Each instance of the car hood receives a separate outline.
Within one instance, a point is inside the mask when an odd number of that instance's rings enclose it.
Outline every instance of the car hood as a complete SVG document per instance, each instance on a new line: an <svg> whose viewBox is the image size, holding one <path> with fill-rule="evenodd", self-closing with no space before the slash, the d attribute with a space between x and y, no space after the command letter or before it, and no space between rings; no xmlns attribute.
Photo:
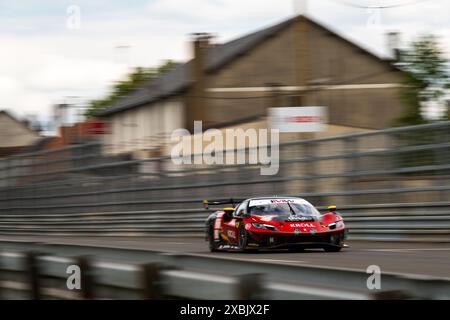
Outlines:
<svg viewBox="0 0 450 320"><path fill-rule="evenodd" d="M299 215L295 215L285 214L287 215L283 215L263 216L253 215L251 218L256 221L264 223L270 222L274 223L295 222L316 222L320 220L320 217L308 216Z"/></svg>
<svg viewBox="0 0 450 320"><path fill-rule="evenodd" d="M270 225L278 229L279 232L298 233L309 233L322 232L329 231L329 225L343 219L339 216L329 214L321 216L311 216L291 215L287 215L269 216L259 216L255 215L250 218L251 222L263 224Z"/></svg>

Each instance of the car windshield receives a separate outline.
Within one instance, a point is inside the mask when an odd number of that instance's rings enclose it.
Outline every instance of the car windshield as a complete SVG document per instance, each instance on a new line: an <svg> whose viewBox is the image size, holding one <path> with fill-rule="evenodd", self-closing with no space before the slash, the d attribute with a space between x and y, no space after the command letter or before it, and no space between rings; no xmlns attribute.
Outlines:
<svg viewBox="0 0 450 320"><path fill-rule="evenodd" d="M251 215L266 216L291 215L293 214L303 216L320 216L320 213L310 204L306 203L290 202L285 203L277 203L263 204L249 205L249 211Z"/></svg>

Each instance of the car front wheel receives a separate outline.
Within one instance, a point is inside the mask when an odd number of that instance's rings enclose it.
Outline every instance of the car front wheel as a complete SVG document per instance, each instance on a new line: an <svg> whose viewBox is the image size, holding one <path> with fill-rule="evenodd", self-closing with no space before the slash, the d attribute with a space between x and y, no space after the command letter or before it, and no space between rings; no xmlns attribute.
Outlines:
<svg viewBox="0 0 450 320"><path fill-rule="evenodd" d="M242 224L239 229L239 235L238 242L238 246L241 251L245 251L246 248L248 243L248 235L244 225Z"/></svg>
<svg viewBox="0 0 450 320"><path fill-rule="evenodd" d="M249 237L249 235L245 228L245 226L246 225L242 224L239 229L239 233L238 244L239 251L249 253L254 253L258 252L258 249L248 249Z"/></svg>

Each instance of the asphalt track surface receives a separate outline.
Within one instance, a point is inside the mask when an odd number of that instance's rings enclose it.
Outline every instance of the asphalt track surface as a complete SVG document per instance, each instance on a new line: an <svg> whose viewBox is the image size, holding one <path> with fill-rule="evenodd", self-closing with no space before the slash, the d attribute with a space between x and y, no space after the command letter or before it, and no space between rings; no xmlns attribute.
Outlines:
<svg viewBox="0 0 450 320"><path fill-rule="evenodd" d="M204 239L192 238L91 238L85 237L81 238L67 237L22 237L0 236L0 250L2 241L10 240L36 242L66 244L95 245L119 248L143 249L167 252L186 253L191 253L242 260L246 260L303 266L315 266L337 268L347 268L366 271L368 266L375 265L379 266L383 272L390 272L450 278L450 244L414 243L359 242L348 242L349 247L338 253L326 253L321 250L307 250L301 253L292 253L280 250L275 252L241 253L230 252L210 253Z"/></svg>

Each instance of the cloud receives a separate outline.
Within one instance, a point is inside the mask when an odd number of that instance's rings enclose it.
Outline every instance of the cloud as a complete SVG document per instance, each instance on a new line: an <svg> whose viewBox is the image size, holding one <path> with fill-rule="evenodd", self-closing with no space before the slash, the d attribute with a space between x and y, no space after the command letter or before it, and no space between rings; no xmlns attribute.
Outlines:
<svg viewBox="0 0 450 320"><path fill-rule="evenodd" d="M111 83L120 79L131 66L155 66L165 59L186 60L190 57L189 32L211 32L218 35L218 41L223 42L283 20L294 14L293 0L150 0L130 0L126 2L117 0L82 0L74 1L30 0L25 6L20 2L0 1L0 16L2 23L0 30L0 41L2 45L0 52L0 108L10 108L19 113L37 113L46 117L50 116L52 103L60 102L66 96L80 96L85 101L105 95ZM314 18L348 38L381 55L386 54L385 32L392 30L401 30L405 43L426 30L442 36L443 46L450 53L450 23L446 15L450 10L450 1L436 0L403 8L383 10L379 28L368 27L368 21L373 13L367 10L346 7L333 0L310 0L309 11ZM68 5L79 4L81 11L81 30L71 30L66 28ZM124 45L129 49L116 49Z"/></svg>
<svg viewBox="0 0 450 320"><path fill-rule="evenodd" d="M113 56L92 55L84 50L80 50L82 43L72 44L73 48L70 51L70 43L65 49L57 46L54 38L44 39L36 39L24 37L14 38L1 37L2 48L0 52L1 70L0 87L0 107L14 110L18 113L38 114L49 117L52 104L58 103L66 96L82 96L88 99L98 97L107 90L112 81L125 75L128 69L125 63L115 60ZM58 40L57 44L62 44Z"/></svg>
<svg viewBox="0 0 450 320"><path fill-rule="evenodd" d="M28 85L32 88L47 91L51 90L68 91L74 88L81 88L83 87L97 90L103 89L107 81L117 76L126 74L126 68L122 65L98 59L89 59L66 57L55 55L47 55L43 57L40 65L35 67L35 70L25 80ZM60 79L64 79L63 83Z"/></svg>
<svg viewBox="0 0 450 320"><path fill-rule="evenodd" d="M188 22L195 25L199 23L217 26L234 26L236 23L242 26L250 23L259 22L263 20L272 20L277 17L281 17L292 14L293 7L290 1L268 0L264 1L256 0L250 0L242 1L238 4L233 0L210 1L198 0L185 0L181 1L175 0L156 0L148 6L149 13L154 16L163 17L174 22L175 20Z"/></svg>

